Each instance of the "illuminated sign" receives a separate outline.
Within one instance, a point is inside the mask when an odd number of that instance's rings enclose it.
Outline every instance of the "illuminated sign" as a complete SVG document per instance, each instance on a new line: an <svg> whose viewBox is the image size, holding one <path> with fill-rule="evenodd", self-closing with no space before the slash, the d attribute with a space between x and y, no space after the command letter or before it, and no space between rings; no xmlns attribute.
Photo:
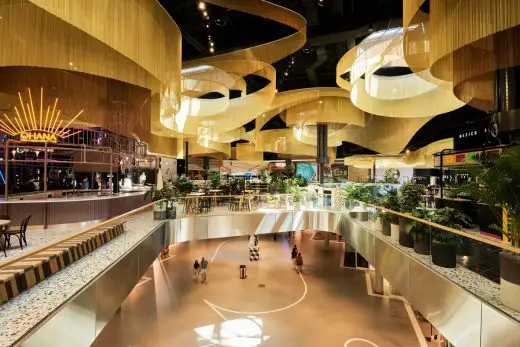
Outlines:
<svg viewBox="0 0 520 347"><path fill-rule="evenodd" d="M24 132L20 133L20 141L27 142L47 142L56 143L58 142L57 137L55 133L35 132Z"/></svg>
<svg viewBox="0 0 520 347"><path fill-rule="evenodd" d="M58 102L58 98L55 99L53 104L46 107L43 104L43 88L40 89L40 100L39 109L35 109L30 88L28 90L29 102L25 103L20 92L18 93L20 105L14 107L14 113L10 117L3 113L3 119L0 117L0 131L1 131L14 137L19 136L21 142L46 143L57 143L59 139L63 139L79 133L79 131L72 133L67 129L69 125L79 117L83 113L83 109L64 126L64 120L60 118L61 110L57 109Z"/></svg>

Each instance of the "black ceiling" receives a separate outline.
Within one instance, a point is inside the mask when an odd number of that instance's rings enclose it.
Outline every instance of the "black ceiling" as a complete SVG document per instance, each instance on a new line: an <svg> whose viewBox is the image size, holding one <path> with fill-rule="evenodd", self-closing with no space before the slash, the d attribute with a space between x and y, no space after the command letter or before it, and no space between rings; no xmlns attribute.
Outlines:
<svg viewBox="0 0 520 347"><path fill-rule="evenodd" d="M272 2L291 9L303 15L308 21L307 33L308 37L307 43L303 49L274 64L277 71L277 87L279 91L318 86L331 87L336 86L335 76L337 62L346 52L374 30L379 30L402 25L403 0L272 0ZM215 46L215 55L279 39L293 32L290 28L252 15L211 5L206 5L210 20L206 20L198 6L200 0L159 0L179 26L183 35L182 54L184 61L210 56L209 35ZM418 148L436 140L455 135L462 130L481 126L489 120L486 114L467 106L459 110L438 116L428 123L412 138L407 148ZM374 152L345 142L338 150L338 158L354 154L368 154ZM378 69L377 74L388 76L408 74L411 70L400 68ZM248 91L253 91L265 86L264 82L251 75L247 80ZM266 128L282 128L286 125L278 117L268 124ZM247 124L246 129L252 128L253 124ZM292 57L296 63L291 64Z"/></svg>

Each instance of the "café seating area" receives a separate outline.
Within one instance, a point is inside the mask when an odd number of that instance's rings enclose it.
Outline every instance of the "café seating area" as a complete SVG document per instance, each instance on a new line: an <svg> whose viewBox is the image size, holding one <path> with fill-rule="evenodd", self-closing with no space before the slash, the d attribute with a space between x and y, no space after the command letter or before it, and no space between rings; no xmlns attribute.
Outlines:
<svg viewBox="0 0 520 347"><path fill-rule="evenodd" d="M0 215L0 246L5 256L7 257L6 249L17 246L16 244L12 244L12 238L17 238L20 249L23 249L24 243L27 247L26 231L32 215L29 215L23 219L20 226L11 227L11 221L9 215Z"/></svg>

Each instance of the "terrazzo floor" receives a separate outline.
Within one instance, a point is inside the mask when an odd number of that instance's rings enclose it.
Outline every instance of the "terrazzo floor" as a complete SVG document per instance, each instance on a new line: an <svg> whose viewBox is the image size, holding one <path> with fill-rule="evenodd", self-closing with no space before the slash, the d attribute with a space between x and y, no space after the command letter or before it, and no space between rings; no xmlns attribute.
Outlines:
<svg viewBox="0 0 520 347"><path fill-rule="evenodd" d="M101 222L100 220L96 220L92 221L78 223L53 225L46 229L41 226L29 226L27 232L26 231L27 246L24 245L22 250L18 244L18 239L15 237L11 237L11 242L12 246L6 250L7 257L4 257L2 253L0 256L0 264L7 259L21 255L30 251L43 245L57 240L71 233L78 232Z"/></svg>
<svg viewBox="0 0 520 347"><path fill-rule="evenodd" d="M127 218L126 229L125 233L49 278L17 296L2 306L0 310L0 346L7 346L11 345L20 339L32 328L80 290L93 279L111 266L114 261L145 237L162 222L153 220L153 211L145 211Z"/></svg>

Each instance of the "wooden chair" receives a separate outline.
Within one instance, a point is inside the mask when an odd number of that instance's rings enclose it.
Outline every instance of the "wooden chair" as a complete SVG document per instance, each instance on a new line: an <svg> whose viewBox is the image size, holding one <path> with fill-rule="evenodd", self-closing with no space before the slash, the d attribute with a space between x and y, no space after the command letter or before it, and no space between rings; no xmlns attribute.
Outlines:
<svg viewBox="0 0 520 347"><path fill-rule="evenodd" d="M26 232L29 221L32 215L28 215L22 222L20 226L20 229L10 229L6 230L3 232L5 237L5 244L4 248L11 247L10 237L12 236L16 236L19 240L20 248L23 249L23 242L27 246L26 236Z"/></svg>

